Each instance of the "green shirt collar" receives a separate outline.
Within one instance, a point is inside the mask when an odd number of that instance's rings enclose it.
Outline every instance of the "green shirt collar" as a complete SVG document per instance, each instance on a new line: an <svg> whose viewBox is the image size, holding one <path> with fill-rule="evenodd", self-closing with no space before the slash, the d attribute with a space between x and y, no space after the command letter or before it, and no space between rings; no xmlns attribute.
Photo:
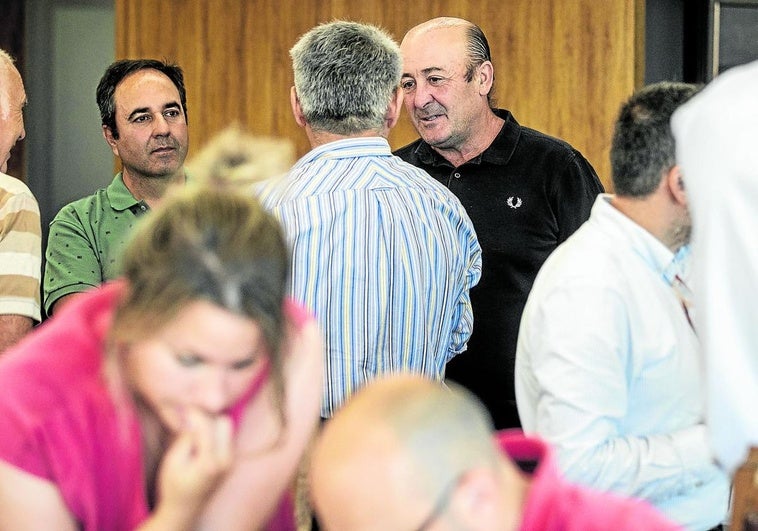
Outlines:
<svg viewBox="0 0 758 531"><path fill-rule="evenodd" d="M119 172L107 188L106 191L109 201L113 209L119 211L130 209L142 203L135 198L128 189L123 181L122 173Z"/></svg>

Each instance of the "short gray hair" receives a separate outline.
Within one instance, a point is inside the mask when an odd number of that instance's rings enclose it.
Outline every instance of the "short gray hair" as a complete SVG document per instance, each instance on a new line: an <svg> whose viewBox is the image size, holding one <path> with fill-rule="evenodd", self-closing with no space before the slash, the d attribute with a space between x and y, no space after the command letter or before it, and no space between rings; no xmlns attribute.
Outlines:
<svg viewBox="0 0 758 531"><path fill-rule="evenodd" d="M370 131L380 131L384 126L386 113L400 82L402 62L399 46L387 32L373 25L344 21L335 21L317 26L302 36L290 51L293 66L295 87L305 119L313 129L343 135L347 135Z"/></svg>

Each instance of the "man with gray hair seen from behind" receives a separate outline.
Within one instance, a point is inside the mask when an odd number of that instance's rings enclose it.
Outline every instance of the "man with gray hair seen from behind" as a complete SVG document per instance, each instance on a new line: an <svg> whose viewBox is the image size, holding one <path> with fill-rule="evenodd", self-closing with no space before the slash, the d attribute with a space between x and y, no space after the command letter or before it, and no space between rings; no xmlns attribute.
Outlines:
<svg viewBox="0 0 758 531"><path fill-rule="evenodd" d="M646 499L676 523L691 531L719 529L727 511L730 483L711 458L704 421L702 371L687 279L687 254L691 225L687 196L680 169L675 163L675 146L670 127L672 112L696 93L696 85L664 82L641 88L622 105L615 126L611 148L611 164L615 195L603 194L596 201L589 220L550 256L538 275L524 311L518 341L515 381L518 407L525 432L539 435L556 448L560 466L568 479L598 489Z"/></svg>
<svg viewBox="0 0 758 531"><path fill-rule="evenodd" d="M171 185L184 185L186 180L184 164L188 149L187 109L183 72L179 66L155 59L124 59L112 63L105 71L96 89L96 98L100 113L104 138L114 155L120 159L122 169L108 186L63 207L51 222L46 253L43 303L47 314L52 315L76 294L118 277L120 255L138 218L157 205Z"/></svg>
<svg viewBox="0 0 758 531"><path fill-rule="evenodd" d="M672 531L679 528L667 521L645 502L592 491L566 482L559 474L549 447L536 438L525 437L517 430L494 432L491 420L485 408L471 393L454 384L450 389L414 376L402 375L374 382L356 395L324 428L314 447L310 467L310 484L316 512L321 526L328 531L428 530L496 531Z"/></svg>
<svg viewBox="0 0 758 531"><path fill-rule="evenodd" d="M33 327L34 323L40 321L41 233L39 206L32 193L23 182L5 174L13 146L25 137L23 109L26 103L26 95L21 77L8 53L0 49L0 353L15 343Z"/></svg>
<svg viewBox="0 0 758 531"><path fill-rule="evenodd" d="M750 447L758 447L758 336L755 317L758 306L758 247L755 240L758 227L758 61L746 65L732 68L716 77L703 91L677 111L672 118L672 129L677 142L677 161L681 165L692 206L693 224L693 274L696 285L697 325L705 360L707 408L706 421L716 458L731 473L746 458ZM734 522L734 528L739 529L743 522Z"/></svg>
<svg viewBox="0 0 758 531"><path fill-rule="evenodd" d="M401 61L399 47L385 31L370 25L345 21L336 21L315 27L302 36L291 50L295 84L290 94L294 119L305 131L312 148L285 177L265 184L259 191L262 203L280 220L293 250L292 296L316 314L326 338L325 382L321 416L327 419L359 388L382 373L417 372L437 381L443 378L447 361L464 350L472 329L472 312L468 290L479 281L481 266L480 250L472 224L457 198L424 172L392 155L386 137L398 118L403 98L399 88Z"/></svg>

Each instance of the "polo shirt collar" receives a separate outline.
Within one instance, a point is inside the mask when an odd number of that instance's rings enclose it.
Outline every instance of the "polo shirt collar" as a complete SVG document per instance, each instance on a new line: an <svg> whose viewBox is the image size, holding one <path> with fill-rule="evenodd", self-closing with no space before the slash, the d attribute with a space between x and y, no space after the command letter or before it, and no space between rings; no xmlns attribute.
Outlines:
<svg viewBox="0 0 758 531"><path fill-rule="evenodd" d="M107 196L112 208L117 211L123 211L129 209L137 208L143 203L134 198L134 197L128 189L123 181L122 173L120 171L107 188L106 191Z"/></svg>
<svg viewBox="0 0 758 531"><path fill-rule="evenodd" d="M464 164L480 164L484 162L502 166L509 162L515 151L521 135L521 127L510 111L503 109L493 109L494 113L505 121L499 133L490 145L482 153ZM421 162L427 165L436 166L452 166L447 160L438 153L426 142L421 140L415 151Z"/></svg>

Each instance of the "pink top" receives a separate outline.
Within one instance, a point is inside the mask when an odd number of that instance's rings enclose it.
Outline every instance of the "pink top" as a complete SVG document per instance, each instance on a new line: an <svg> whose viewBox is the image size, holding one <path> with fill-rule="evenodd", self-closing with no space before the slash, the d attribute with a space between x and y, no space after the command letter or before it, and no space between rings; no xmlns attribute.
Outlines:
<svg viewBox="0 0 758 531"><path fill-rule="evenodd" d="M143 472L141 431L135 411L128 401L114 401L103 374L104 343L116 305L125 288L123 282L113 282L78 297L57 316L47 321L0 359L0 460L56 484L67 506L84 531L132 530L149 516ZM250 390L229 410L233 420L237 425L248 401L253 398L267 377L268 371L264 369L252 384ZM307 313L293 304L287 304L285 311L292 321L301 325L307 318Z"/></svg>
<svg viewBox="0 0 758 531"><path fill-rule="evenodd" d="M559 474L557 466L547 445L538 439L525 437L520 430L506 430L498 433L497 440L502 450L531 477L531 484L522 518L521 531L634 531L642 529L649 531L663 531L680 530L678 526L669 522L651 506L640 500L623 498L613 494L597 492L583 487L567 483Z"/></svg>

